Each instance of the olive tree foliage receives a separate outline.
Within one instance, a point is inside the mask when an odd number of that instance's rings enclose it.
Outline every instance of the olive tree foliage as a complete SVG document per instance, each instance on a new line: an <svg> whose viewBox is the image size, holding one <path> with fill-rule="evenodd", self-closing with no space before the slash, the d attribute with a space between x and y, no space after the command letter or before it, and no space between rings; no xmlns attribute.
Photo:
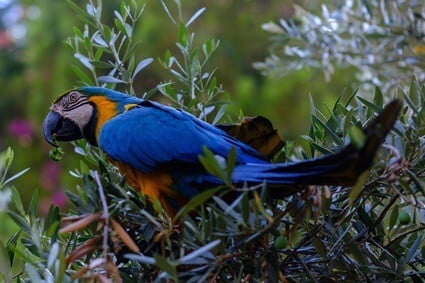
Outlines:
<svg viewBox="0 0 425 283"><path fill-rule="evenodd" d="M377 0L351 0L347 1L328 1L329 4L322 4L319 12L308 11L300 6L295 5L294 16L290 19L281 19L276 22L265 23L262 28L271 34L270 55L262 62L258 62L253 65L264 73L282 76L304 67L317 69L324 73L325 79L330 80L335 71L344 68L354 67L357 79L361 82L379 86L385 91L391 86L405 83L410 81L412 75L416 75L419 81L423 81L425 77L425 3L421 1L413 1L397 0L393 1Z"/></svg>
<svg viewBox="0 0 425 283"><path fill-rule="evenodd" d="M8 177L8 170L13 158L13 150L0 153L0 190L6 192L9 206L4 213L18 226L18 231L0 245L0 277L7 282L230 282L316 282L340 282L348 279L359 282L402 281L422 282L425 277L424 218L425 204L425 86L419 77L409 76L409 83L393 93L405 102L399 119L376 158L374 165L353 188L316 186L282 200L270 200L267 196L267 186L236 188L238 196L230 202L223 201L220 193L224 187L209 188L194 198L174 216L167 215L158 203L150 203L143 195L126 185L125 179L101 152L83 141L74 142L74 154L80 158L80 166L69 173L78 179L80 185L66 194L74 206L64 214L52 205L46 218L37 217L38 195L36 190L28 208L24 206L12 182L26 171ZM83 24L77 28L65 43L77 60L72 68L79 80L78 84L102 85L134 94L133 82L142 78L150 64L159 64L168 71L169 77L142 96L148 99L153 92L165 96L170 103L215 124L224 115L226 102L217 101L224 90L213 75L219 71L207 64L219 44L217 39L209 39L198 44L191 29L193 24L202 24L202 15L206 10L201 8L185 17L182 1L163 1L164 20L170 20L175 28L176 51L164 51L164 56L156 61L134 53L134 29L143 22L143 14L149 11L136 1L123 1L113 15L113 24L103 22L102 1L90 1L84 6L69 2ZM337 151L355 133L353 129L368 124L383 107L387 98L378 86L370 99L357 96L357 90L347 87L327 113L322 113L312 104L312 124L301 145L289 140L274 159L284 161L311 158ZM327 44L347 41L345 33L332 36L332 30L323 30L325 20L297 7L295 19L265 26L277 36L270 50L281 51L280 57L273 55L261 65L263 71L283 74L306 65L322 69L329 74L343 62L341 49L331 53ZM363 63L366 42L377 42L365 32L357 49L351 49L351 66L371 69L372 77L385 88L394 83L396 69L402 76L407 65L400 60L391 64L393 77L383 74L391 69ZM381 6L363 1L358 3L346 2L341 6L347 21L353 17L355 9L381 20L393 19L395 12L388 13L389 1L382 1ZM229 155L226 164L219 163L208 149L200 159L206 170L228 182L234 166L234 152ZM376 58L398 58L397 48L375 53ZM349 28L349 23L341 20L338 26ZM307 32L315 27L315 41ZM337 15L331 9L322 8L329 15ZM373 11L377 6L382 12L379 17ZM397 44L394 40L387 40L384 45ZM418 18L418 13L412 12L412 19ZM421 68L419 62L409 68ZM299 40L299 47L295 48L295 39ZM320 48L328 50L326 57Z"/></svg>

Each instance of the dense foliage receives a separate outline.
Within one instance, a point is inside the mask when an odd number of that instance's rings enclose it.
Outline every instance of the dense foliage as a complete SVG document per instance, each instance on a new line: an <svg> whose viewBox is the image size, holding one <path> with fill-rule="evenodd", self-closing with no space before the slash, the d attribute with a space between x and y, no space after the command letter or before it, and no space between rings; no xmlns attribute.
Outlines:
<svg viewBox="0 0 425 283"><path fill-rule="evenodd" d="M376 158L375 165L353 188L337 187L311 187L306 191L283 200L267 200L267 187L238 189L241 195L230 204L222 200L218 188L212 188L195 198L174 217L166 215L159 204L150 204L144 197L127 186L115 167L108 163L101 152L82 141L74 143L74 151L79 157L79 166L69 173L78 179L76 191L67 191L67 196L74 206L63 214L52 204L45 219L38 216L38 191L34 193L26 209L17 190L11 185L24 171L10 177L7 173L14 158L12 149L0 154L0 191L12 199L7 213L20 229L0 245L0 272L5 282L71 282L77 280L127 282L154 281L271 281L404 281L422 282L425 276L424 263L425 252L423 234L424 229L425 105L425 85L420 77L412 76L408 85L386 88L385 96L377 86L371 98L361 98L356 88L346 87L328 110L320 111L311 99L312 121L308 134L299 142L287 141L284 147L275 157L275 161L288 161L315 157L339 150L355 133L352 128L367 124L391 97L400 97L405 103L400 119ZM144 17L143 8L134 1L122 4L113 14L113 26L105 24L101 1L91 1L83 8L71 2L71 6L84 26L75 29L65 44L78 61L72 68L80 84L103 85L135 94L134 85L156 61L133 52L138 44L134 28ZM186 16L180 0L173 3L161 2L175 32L176 48L168 51L157 61L169 75L168 79L143 93L146 99L159 92L164 102L182 108L210 122L239 121L241 111L228 106L230 102L217 78L217 71L209 58L220 46L216 39L197 40L192 28L202 20L204 8ZM206 151L202 161L210 172L226 180L233 166L231 155L225 167L219 163Z"/></svg>
<svg viewBox="0 0 425 283"><path fill-rule="evenodd" d="M425 51L424 41L425 35L425 22L423 14L424 4L417 1L364 1L360 3L353 1L347 1L335 7L322 4L320 13L307 11L303 7L295 5L294 17L289 20L281 19L278 23L270 22L263 25L264 29L272 34L271 55L262 63L256 63L256 67L266 73L282 75L292 72L305 66L318 69L329 80L337 69L353 67L360 81L369 84L381 86L386 91L395 84L410 80L412 72L416 73L421 81L425 78L423 72L424 65L423 58Z"/></svg>

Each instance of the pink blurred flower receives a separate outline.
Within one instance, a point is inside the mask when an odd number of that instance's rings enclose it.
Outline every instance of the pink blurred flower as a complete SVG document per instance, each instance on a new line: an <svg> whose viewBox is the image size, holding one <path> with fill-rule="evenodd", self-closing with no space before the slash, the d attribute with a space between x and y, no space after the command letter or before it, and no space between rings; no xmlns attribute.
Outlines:
<svg viewBox="0 0 425 283"><path fill-rule="evenodd" d="M51 191L57 189L59 185L60 176L61 172L61 168L60 166L57 162L51 161L49 161L43 165L41 171L40 182L41 184L46 190Z"/></svg>
<svg viewBox="0 0 425 283"><path fill-rule="evenodd" d="M31 144L34 133L34 130L32 126L27 120L21 119L15 119L11 121L10 121L8 125L8 133L12 136L18 138L20 144L24 146L28 146Z"/></svg>
<svg viewBox="0 0 425 283"><path fill-rule="evenodd" d="M65 208L67 204L67 200L66 196L64 192L60 190L55 190L57 191L53 192L51 196L40 200L39 203L39 211L41 215L47 215L52 204L56 205L59 209L61 209Z"/></svg>
<svg viewBox="0 0 425 283"><path fill-rule="evenodd" d="M3 50L10 48L12 46L13 42L12 40L6 31L0 31L0 49L4 49Z"/></svg>
<svg viewBox="0 0 425 283"><path fill-rule="evenodd" d="M52 200L54 204L60 208L61 208L65 207L67 202L67 198L65 194L62 190L56 190L52 195Z"/></svg>

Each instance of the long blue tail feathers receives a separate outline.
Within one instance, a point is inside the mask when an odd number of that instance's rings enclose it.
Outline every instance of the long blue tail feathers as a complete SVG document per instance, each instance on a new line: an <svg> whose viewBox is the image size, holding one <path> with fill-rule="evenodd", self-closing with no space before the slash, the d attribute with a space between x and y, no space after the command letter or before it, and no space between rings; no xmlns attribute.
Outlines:
<svg viewBox="0 0 425 283"><path fill-rule="evenodd" d="M377 151L385 140L387 134L393 127L402 106L401 100L394 100L389 103L371 123L363 129L365 137L365 141L360 149L352 144L350 144L337 153L325 156L317 159L290 163L262 164L249 164L236 166L233 173L232 178L235 183L246 182L251 183L258 183L265 182L273 188L279 189L280 185L283 189L293 186L294 188L287 191L288 194L293 193L295 188L301 188L307 185L333 185L350 186L354 185L360 174L370 168ZM285 195L285 191L280 193Z"/></svg>

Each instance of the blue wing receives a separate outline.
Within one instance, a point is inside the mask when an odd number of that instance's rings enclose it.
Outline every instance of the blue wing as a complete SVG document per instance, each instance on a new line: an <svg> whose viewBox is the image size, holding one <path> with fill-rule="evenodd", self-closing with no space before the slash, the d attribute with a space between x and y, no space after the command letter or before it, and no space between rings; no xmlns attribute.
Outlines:
<svg viewBox="0 0 425 283"><path fill-rule="evenodd" d="M117 161L126 163L136 168L142 172L150 172L159 166L170 162L193 163L199 162L198 157L203 151L203 146L207 146L214 154L226 157L233 146L236 150L238 164L253 163L269 163L263 156L254 149L228 135L223 131L211 125L196 118L189 113L149 101L143 101L139 106L115 117L104 124L99 136L99 145L109 157Z"/></svg>

